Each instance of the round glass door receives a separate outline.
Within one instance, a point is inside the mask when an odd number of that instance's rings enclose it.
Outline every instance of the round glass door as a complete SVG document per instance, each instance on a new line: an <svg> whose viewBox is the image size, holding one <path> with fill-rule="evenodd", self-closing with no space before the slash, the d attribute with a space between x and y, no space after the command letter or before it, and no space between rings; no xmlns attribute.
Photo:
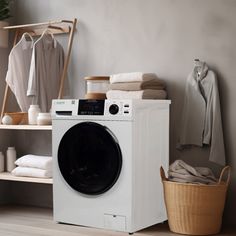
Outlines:
<svg viewBox="0 0 236 236"><path fill-rule="evenodd" d="M118 178L121 170L122 162L122 157L120 148L114 137L114 136L108 128L97 123L91 122L83 122L74 126L67 131L61 140L58 151L58 160L59 168L66 182L74 189L82 193L92 195L100 194L106 192L114 185Z"/></svg>

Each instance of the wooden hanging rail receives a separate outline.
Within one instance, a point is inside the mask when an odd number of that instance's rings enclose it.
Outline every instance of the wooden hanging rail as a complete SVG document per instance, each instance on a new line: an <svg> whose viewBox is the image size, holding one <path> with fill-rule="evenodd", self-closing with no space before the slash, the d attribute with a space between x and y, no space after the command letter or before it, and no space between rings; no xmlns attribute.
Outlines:
<svg viewBox="0 0 236 236"><path fill-rule="evenodd" d="M40 23L26 24L22 25L8 26L4 27L5 30L15 30L15 35L13 45L14 46L18 43L18 39L23 33L27 32L33 36L37 36L41 35L47 28L52 34L69 34L68 44L67 48L67 52L65 55L65 61L63 71L61 76L59 89L58 93L58 97L60 100L63 96L64 83L66 78L69 62L71 54L72 46L74 35L76 28L77 20L75 17L72 21L70 20L63 20L51 21ZM5 91L2 105L1 114L1 121L3 116L5 112L7 100L9 93L9 87L7 83L6 84Z"/></svg>
<svg viewBox="0 0 236 236"><path fill-rule="evenodd" d="M66 20L59 20L57 21L50 21L41 23L25 24L23 25L7 26L2 29L9 30L17 30L22 34L25 32L27 32L31 34L33 36L41 35L46 28L50 29L50 32L54 34L58 34L69 33L72 27L67 25L70 24L73 26L74 21Z"/></svg>
<svg viewBox="0 0 236 236"><path fill-rule="evenodd" d="M40 23L27 24L23 25L7 26L3 28L6 29L15 29L24 28L33 27L44 26L57 24L64 23L69 23L73 24L73 21L65 20L60 20L56 21L51 21Z"/></svg>

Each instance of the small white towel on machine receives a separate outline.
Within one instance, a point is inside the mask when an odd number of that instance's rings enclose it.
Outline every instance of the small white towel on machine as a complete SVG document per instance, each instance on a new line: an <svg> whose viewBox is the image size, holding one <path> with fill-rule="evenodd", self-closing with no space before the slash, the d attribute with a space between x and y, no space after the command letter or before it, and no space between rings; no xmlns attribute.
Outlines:
<svg viewBox="0 0 236 236"><path fill-rule="evenodd" d="M160 90L144 89L146 90L132 91L112 90L107 91L106 95L107 97L107 99L166 99L167 95L166 91L164 90Z"/></svg>
<svg viewBox="0 0 236 236"><path fill-rule="evenodd" d="M21 167L16 167L11 173L16 176L34 177L37 178L51 178L52 176L52 171L48 170L38 169L40 168Z"/></svg>
<svg viewBox="0 0 236 236"><path fill-rule="evenodd" d="M25 155L20 158L18 158L15 162L15 164L22 167L26 167L37 168L47 170L52 170L52 157L50 156L41 156L29 154L27 155Z"/></svg>
<svg viewBox="0 0 236 236"><path fill-rule="evenodd" d="M115 74L110 76L110 82L111 84L115 83L128 82L132 82L147 81L152 80L157 78L156 74L152 73L133 72L132 72L130 73L125 73Z"/></svg>

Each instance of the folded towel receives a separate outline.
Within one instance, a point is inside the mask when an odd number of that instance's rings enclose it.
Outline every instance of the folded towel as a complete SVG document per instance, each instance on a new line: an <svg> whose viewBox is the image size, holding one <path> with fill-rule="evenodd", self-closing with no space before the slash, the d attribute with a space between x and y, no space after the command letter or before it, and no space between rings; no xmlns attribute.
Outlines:
<svg viewBox="0 0 236 236"><path fill-rule="evenodd" d="M164 81L163 81L159 79L152 79L154 80L146 81L136 82L132 82L116 83L110 84L110 89L113 90L118 90L131 91L135 91L147 89L152 89L161 90L165 89L165 85Z"/></svg>
<svg viewBox="0 0 236 236"><path fill-rule="evenodd" d="M177 182L190 183L212 184L216 184L216 179L211 169L204 167L193 167L181 160L176 160L175 162L170 165L168 173L169 177L169 180Z"/></svg>
<svg viewBox="0 0 236 236"><path fill-rule="evenodd" d="M152 80L157 78L156 74L152 73L133 72L132 72L130 73L125 73L115 74L110 76L110 82L111 84L115 83L124 82L130 82L147 81Z"/></svg>
<svg viewBox="0 0 236 236"><path fill-rule="evenodd" d="M23 156L19 158L15 161L15 164L22 167L29 167L42 169L47 170L52 170L52 157L50 156L41 156L28 154L28 155Z"/></svg>
<svg viewBox="0 0 236 236"><path fill-rule="evenodd" d="M34 177L39 178L52 178L52 171L35 168L25 167L16 167L11 173L16 176Z"/></svg>
<svg viewBox="0 0 236 236"><path fill-rule="evenodd" d="M146 89L148 90L132 91L128 91L114 90L110 90L106 93L107 99L166 99L167 95L166 91L164 90L156 90Z"/></svg>

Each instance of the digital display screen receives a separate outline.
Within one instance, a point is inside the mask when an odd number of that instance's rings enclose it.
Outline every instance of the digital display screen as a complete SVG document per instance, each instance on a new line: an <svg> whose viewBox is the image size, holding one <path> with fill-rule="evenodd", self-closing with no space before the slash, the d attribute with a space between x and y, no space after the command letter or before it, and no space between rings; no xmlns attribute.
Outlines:
<svg viewBox="0 0 236 236"><path fill-rule="evenodd" d="M104 115L104 106L105 100L79 100L78 115Z"/></svg>

